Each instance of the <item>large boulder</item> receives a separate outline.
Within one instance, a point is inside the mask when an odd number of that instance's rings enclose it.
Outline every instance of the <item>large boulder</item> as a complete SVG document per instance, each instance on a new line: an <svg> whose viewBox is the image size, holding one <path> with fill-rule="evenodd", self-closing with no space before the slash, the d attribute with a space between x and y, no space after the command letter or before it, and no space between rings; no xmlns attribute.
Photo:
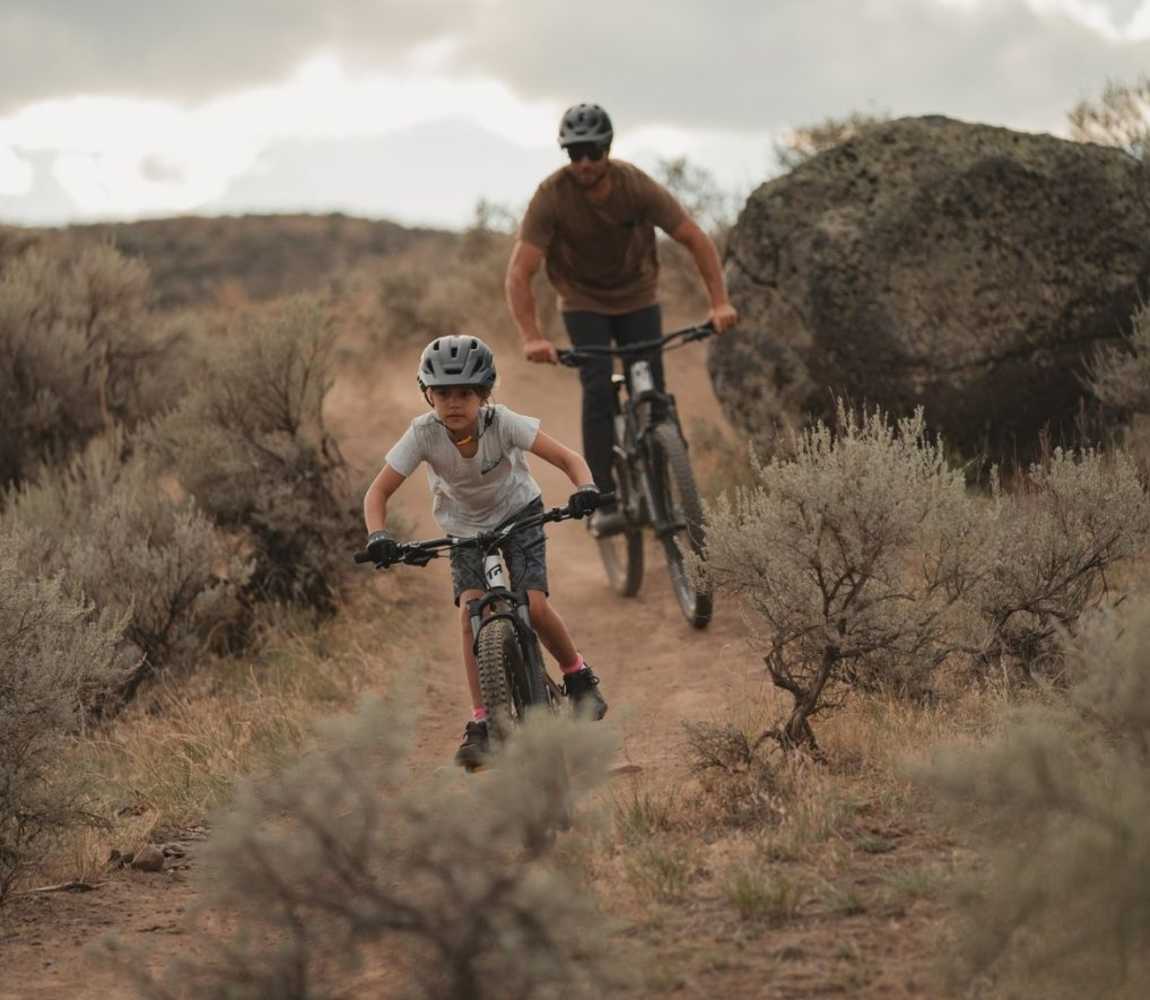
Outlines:
<svg viewBox="0 0 1150 1000"><path fill-rule="evenodd" d="M1094 348L1129 333L1131 314L1150 285L1150 188L1140 164L1118 150L932 116L892 121L818 155L752 193L731 236L726 269L732 299L742 315L738 332L711 342L710 371L717 394L733 422L756 437L801 417L830 417L836 395L903 414L923 404L928 422L964 455L1008 460L1032 456L1044 427L1057 439L1071 429L1086 394L1080 377Z"/></svg>

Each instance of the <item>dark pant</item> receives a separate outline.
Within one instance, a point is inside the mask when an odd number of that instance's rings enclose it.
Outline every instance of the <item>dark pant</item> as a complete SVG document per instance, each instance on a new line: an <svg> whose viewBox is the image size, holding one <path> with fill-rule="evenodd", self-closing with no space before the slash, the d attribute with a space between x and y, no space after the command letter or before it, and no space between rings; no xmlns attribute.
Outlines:
<svg viewBox="0 0 1150 1000"><path fill-rule="evenodd" d="M614 395L611 379L615 359L603 357L590 359L579 368L581 383L583 388L582 423L584 453L596 485L603 491L614 489L612 466ZM615 315L584 311L566 311L562 315L571 343L576 349L591 346L607 347L612 345L621 346L659 338L662 334L661 311L658 304L632 312ZM642 357L650 363L656 387L661 392L664 387L663 369L661 352L656 351Z"/></svg>

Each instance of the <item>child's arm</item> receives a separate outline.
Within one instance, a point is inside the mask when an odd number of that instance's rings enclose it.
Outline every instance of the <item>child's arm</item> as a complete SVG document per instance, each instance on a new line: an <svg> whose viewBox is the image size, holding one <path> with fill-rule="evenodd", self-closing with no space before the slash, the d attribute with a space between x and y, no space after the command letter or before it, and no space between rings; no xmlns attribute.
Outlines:
<svg viewBox="0 0 1150 1000"><path fill-rule="evenodd" d="M383 530L386 520L387 502L391 496L407 478L386 463L368 488L364 498L363 506L366 530L370 534Z"/></svg>
<svg viewBox="0 0 1150 1000"><path fill-rule="evenodd" d="M564 472L576 488L581 488L594 486L593 476L583 456L539 430L529 451Z"/></svg>

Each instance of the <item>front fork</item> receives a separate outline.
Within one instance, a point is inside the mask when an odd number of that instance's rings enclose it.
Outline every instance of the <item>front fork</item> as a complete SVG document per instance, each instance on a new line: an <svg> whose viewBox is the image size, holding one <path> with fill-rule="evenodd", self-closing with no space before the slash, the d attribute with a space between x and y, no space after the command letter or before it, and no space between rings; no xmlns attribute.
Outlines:
<svg viewBox="0 0 1150 1000"><path fill-rule="evenodd" d="M509 588L503 561L497 554L485 556L484 568L487 591L480 597L468 602L469 619L473 637L473 649L477 657L481 631L497 620L509 620L513 624L520 649L524 655L528 686L525 701L529 704L546 704L562 693L548 675L542 657L538 636L531 623L529 601L525 591L514 592Z"/></svg>
<svg viewBox="0 0 1150 1000"><path fill-rule="evenodd" d="M657 406L663 410L659 423L671 422L677 429L685 447L686 443L681 431L673 395L657 391L649 363L637 360L630 366L631 386L631 410L634 415L632 432L633 440L632 446L625 449L633 483L642 484L642 509L639 521L653 525L655 536L660 539L681 529L683 525L673 520L674 512L668 509L668 504L660 483L662 470L658 466L658 456L650 444L653 429L652 410ZM619 427L624 434L627 430L626 419L617 409L616 421L624 421Z"/></svg>

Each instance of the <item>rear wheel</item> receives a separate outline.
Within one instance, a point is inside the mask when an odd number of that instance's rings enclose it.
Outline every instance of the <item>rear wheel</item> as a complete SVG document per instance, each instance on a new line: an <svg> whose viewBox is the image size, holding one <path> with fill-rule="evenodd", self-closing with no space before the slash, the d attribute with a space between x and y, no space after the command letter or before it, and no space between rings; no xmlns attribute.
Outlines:
<svg viewBox="0 0 1150 1000"><path fill-rule="evenodd" d="M702 559L705 540L702 504L685 446L678 427L667 421L654 427L649 446L649 469L653 498L657 508L655 515L656 529L664 528L661 538L676 598L686 619L695 628L704 628L712 618L713 602L711 587L704 581L693 581L686 568L686 554L689 550Z"/></svg>
<svg viewBox="0 0 1150 1000"><path fill-rule="evenodd" d="M639 494L623 453L616 447L613 468L617 507L627 518L623 530L613 534L597 537L599 552L610 586L620 596L631 597L637 594L641 586L644 569L643 539L641 527L637 521Z"/></svg>
<svg viewBox="0 0 1150 1000"><path fill-rule="evenodd" d="M479 634L477 654L478 677L483 704L487 711L489 734L498 742L506 740L514 726L523 719L530 700L527 671L514 626L508 619L498 619L483 625Z"/></svg>

